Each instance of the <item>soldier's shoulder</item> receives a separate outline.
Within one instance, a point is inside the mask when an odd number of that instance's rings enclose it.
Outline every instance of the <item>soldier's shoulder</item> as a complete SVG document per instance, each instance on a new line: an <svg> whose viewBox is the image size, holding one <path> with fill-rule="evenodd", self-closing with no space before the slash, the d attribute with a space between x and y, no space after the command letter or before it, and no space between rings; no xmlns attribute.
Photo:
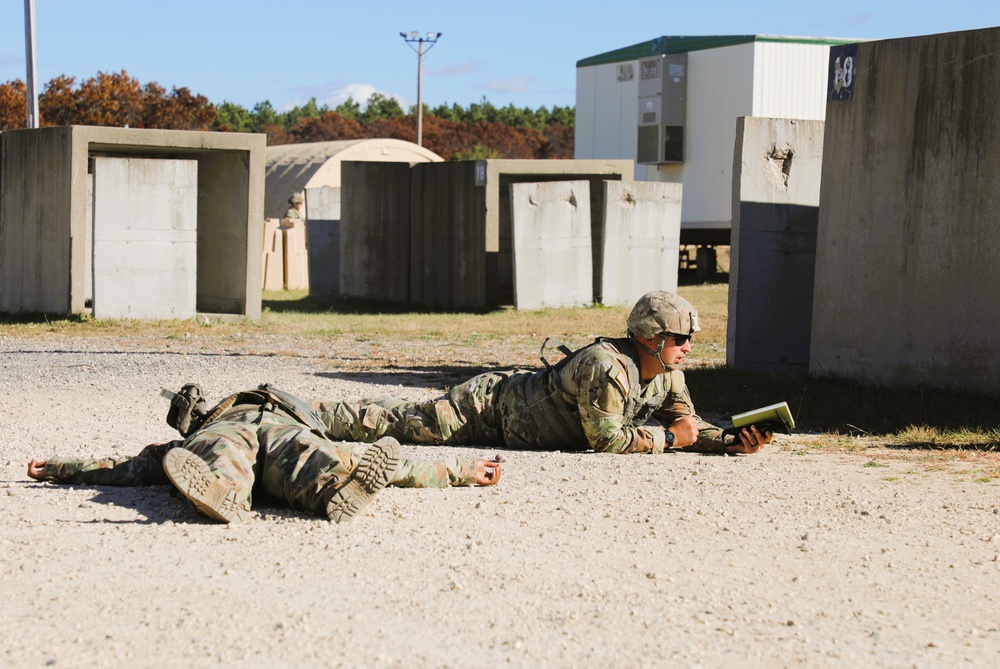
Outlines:
<svg viewBox="0 0 1000 669"><path fill-rule="evenodd" d="M679 394L685 391L686 385L684 374L680 369L674 369L665 375L664 382L665 390L672 393Z"/></svg>

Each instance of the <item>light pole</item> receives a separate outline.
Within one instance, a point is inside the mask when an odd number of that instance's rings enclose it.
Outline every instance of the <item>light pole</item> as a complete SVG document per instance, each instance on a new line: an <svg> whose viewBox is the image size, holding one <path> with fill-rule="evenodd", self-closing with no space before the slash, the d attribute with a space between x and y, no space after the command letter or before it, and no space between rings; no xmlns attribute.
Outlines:
<svg viewBox="0 0 1000 669"><path fill-rule="evenodd" d="M422 146L422 62L423 54L427 51L436 43L443 33L439 32L429 32L422 36L416 31L411 31L410 33L400 32L401 37L413 48L418 55L417 101L417 125L416 134L418 146ZM412 46L416 43L417 47Z"/></svg>
<svg viewBox="0 0 1000 669"><path fill-rule="evenodd" d="M27 105L27 128L34 129L39 127L39 115L38 98L36 86L37 71L35 57L35 0L24 0L25 12L25 40L27 75L26 97Z"/></svg>

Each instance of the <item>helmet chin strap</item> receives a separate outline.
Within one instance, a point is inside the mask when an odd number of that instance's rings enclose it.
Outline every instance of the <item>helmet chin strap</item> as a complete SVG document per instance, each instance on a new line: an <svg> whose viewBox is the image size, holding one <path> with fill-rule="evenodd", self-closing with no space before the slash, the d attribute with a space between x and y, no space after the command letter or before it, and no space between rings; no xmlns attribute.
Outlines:
<svg viewBox="0 0 1000 669"><path fill-rule="evenodd" d="M663 361L661 356L665 343L666 336L661 332L659 335L659 343L657 349L655 350L646 345L636 337L633 336L634 343L649 354L658 360L665 371L669 371L668 365Z"/></svg>

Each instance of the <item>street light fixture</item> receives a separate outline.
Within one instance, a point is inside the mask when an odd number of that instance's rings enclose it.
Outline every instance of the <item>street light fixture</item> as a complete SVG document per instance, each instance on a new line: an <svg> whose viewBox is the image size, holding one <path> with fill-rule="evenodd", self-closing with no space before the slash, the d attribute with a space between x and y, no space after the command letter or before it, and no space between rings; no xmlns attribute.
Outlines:
<svg viewBox="0 0 1000 669"><path fill-rule="evenodd" d="M408 34L405 32L400 32L400 36L411 46L418 55L417 103L417 126L416 133L418 146L422 146L422 62L423 54L431 48L436 43L443 33L439 32L427 32L425 36L420 36L419 31L412 31Z"/></svg>

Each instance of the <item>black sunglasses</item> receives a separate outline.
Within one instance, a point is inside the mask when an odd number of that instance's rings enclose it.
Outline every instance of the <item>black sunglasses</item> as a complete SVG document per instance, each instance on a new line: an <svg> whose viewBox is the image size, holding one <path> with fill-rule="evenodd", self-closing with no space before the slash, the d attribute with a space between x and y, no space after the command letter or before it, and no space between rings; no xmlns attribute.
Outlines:
<svg viewBox="0 0 1000 669"><path fill-rule="evenodd" d="M683 335L671 333L664 333L665 335L673 338L676 346L682 346L686 344L692 337L692 335Z"/></svg>

